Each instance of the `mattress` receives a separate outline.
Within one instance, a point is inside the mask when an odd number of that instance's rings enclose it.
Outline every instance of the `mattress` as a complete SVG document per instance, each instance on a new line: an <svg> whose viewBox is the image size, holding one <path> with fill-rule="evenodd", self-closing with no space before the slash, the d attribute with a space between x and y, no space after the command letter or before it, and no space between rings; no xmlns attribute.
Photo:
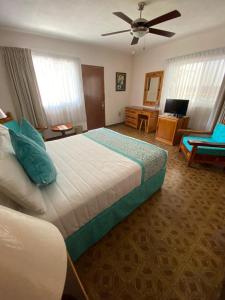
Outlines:
<svg viewBox="0 0 225 300"><path fill-rule="evenodd" d="M46 204L47 210L45 214L37 216L51 222L57 226L65 238L76 231L99 213L141 184L141 168L139 164L99 144L82 135L75 136L49 142L46 143L47 151L51 157L57 169L57 179L55 183L41 189L42 194Z"/></svg>
<svg viewBox="0 0 225 300"><path fill-rule="evenodd" d="M138 187L146 180L158 173L165 165L167 159L167 155L165 151L153 145L119 134L107 129L101 128L87 133L52 141L46 143L46 148L56 167L57 171L57 178L55 183L41 189L41 190L47 209L45 214L37 216L51 222L58 227L65 239L78 230L84 225L95 218L99 214Z"/></svg>

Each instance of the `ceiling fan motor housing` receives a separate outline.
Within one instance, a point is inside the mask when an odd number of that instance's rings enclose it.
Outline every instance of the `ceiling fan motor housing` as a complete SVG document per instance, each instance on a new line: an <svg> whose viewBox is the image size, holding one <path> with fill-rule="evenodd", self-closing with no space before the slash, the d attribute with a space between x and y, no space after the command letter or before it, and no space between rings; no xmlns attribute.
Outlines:
<svg viewBox="0 0 225 300"><path fill-rule="evenodd" d="M139 38L143 37L147 32L148 34L148 27L145 26L145 24L147 21L147 20L143 18L139 18L137 19L132 23L131 28L131 32L135 37Z"/></svg>

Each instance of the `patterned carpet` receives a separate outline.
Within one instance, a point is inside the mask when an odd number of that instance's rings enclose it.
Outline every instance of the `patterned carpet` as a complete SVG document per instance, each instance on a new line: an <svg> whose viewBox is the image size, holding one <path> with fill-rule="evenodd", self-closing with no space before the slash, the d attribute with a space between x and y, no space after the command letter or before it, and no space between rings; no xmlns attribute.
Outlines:
<svg viewBox="0 0 225 300"><path fill-rule="evenodd" d="M166 178L162 189L134 212L80 258L76 264L78 272L91 300L205 300L213 300L222 299L221 291L225 277L225 174L220 168L205 166L197 166L193 168L188 168L182 155L178 151L178 147L170 146L154 141L154 135L146 134L122 125L118 125L110 128L117 131L155 144L167 150L169 155Z"/></svg>

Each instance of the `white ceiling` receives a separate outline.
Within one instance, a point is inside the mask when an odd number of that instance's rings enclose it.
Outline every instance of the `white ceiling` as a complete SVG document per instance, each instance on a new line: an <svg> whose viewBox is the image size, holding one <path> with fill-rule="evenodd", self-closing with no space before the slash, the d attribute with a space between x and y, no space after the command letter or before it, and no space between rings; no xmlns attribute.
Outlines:
<svg viewBox="0 0 225 300"><path fill-rule="evenodd" d="M132 20L138 18L137 4L138 0L34 0L0 0L0 26L23 31L83 41L111 47L130 52L144 46L149 47L160 43L167 42L168 38L158 36L149 34L142 38L138 46L130 46L131 38L129 32L107 37L101 37L101 33L105 33L119 30L130 29L128 24L111 13L115 11L121 11L128 15ZM149 20L175 9L180 10L182 17L155 26L155 28L163 29L176 32L176 34L172 39L178 38L224 24L225 27L225 0L148 0L142 16Z"/></svg>

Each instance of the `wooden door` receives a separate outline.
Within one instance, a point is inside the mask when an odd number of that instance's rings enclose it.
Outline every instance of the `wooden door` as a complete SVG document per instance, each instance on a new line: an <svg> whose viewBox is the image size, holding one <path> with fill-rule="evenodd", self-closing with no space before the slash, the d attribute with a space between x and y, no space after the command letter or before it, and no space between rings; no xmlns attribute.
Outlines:
<svg viewBox="0 0 225 300"><path fill-rule="evenodd" d="M87 118L87 124L88 130L103 127L105 126L105 107L104 84L104 67L95 66L87 65L82 65L82 69L83 87L84 93L85 103Z"/></svg>

